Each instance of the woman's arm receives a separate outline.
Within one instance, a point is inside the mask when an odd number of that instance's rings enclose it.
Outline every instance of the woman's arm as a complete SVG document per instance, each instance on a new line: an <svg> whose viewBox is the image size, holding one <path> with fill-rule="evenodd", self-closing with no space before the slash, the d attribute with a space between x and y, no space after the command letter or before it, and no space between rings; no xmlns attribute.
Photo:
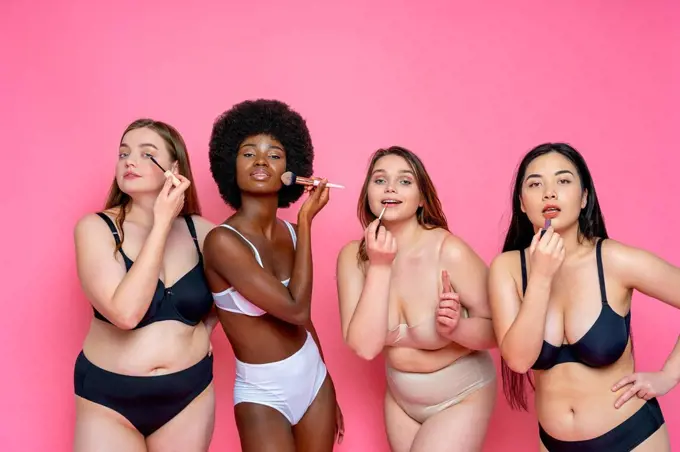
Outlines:
<svg viewBox="0 0 680 452"><path fill-rule="evenodd" d="M89 214L78 221L74 233L77 270L83 291L96 309L113 324L119 328L127 330L132 329L139 323L147 311L151 302L158 283L166 240L172 224L155 223L128 273L114 256L115 242L113 236L103 219L94 214Z"/></svg>
<svg viewBox="0 0 680 452"><path fill-rule="evenodd" d="M305 283L311 286L311 254L309 244L309 226L298 227L298 242L292 274L288 289L272 274L261 267L256 260L251 249L235 232L223 227L216 227L206 235L204 249L205 268L216 273L249 301L273 316L292 324L307 325L310 315L311 287L306 288Z"/></svg>
<svg viewBox="0 0 680 452"><path fill-rule="evenodd" d="M216 225L208 220L198 215L192 215L192 219L195 227L199 248L203 254L205 239L207 235ZM219 321L217 314L216 307L213 305L208 315L204 318L203 323L210 335Z"/></svg>
<svg viewBox="0 0 680 452"><path fill-rule="evenodd" d="M669 305L680 309L680 268L669 263L650 252L609 239L602 244L605 269L611 272L624 287L630 290L636 290L648 296L659 300ZM655 374L636 373L626 377L615 385L613 389L617 390L629 383L633 386L617 400L616 406L619 407L634 395L646 398L656 397L666 393L680 382L680 338L679 338L660 372Z"/></svg>
<svg viewBox="0 0 680 452"><path fill-rule="evenodd" d="M460 317L456 326L447 336L447 338L469 349L476 350L492 349L497 346L491 319L491 313L487 293L487 267L479 256L462 239L450 234L444 241L441 252L441 261L449 273L454 290L459 295L461 305L465 307L470 315L469 318Z"/></svg>
<svg viewBox="0 0 680 452"><path fill-rule="evenodd" d="M337 259L337 284L343 337L348 346L359 356L367 360L373 360L384 348L388 325L388 313L391 271L391 265L372 265L368 264L365 277L357 260L357 254L359 247L359 241L353 241L343 247Z"/></svg>
<svg viewBox="0 0 680 452"><path fill-rule="evenodd" d="M523 301L520 298L515 281L509 269L514 265L518 265L519 257L518 252L507 252L496 257L490 267L488 286L493 325L501 355L512 370L519 373L525 373L529 370L540 354L545 332L545 324L550 293L551 283L549 279L535 275L529 279Z"/></svg>

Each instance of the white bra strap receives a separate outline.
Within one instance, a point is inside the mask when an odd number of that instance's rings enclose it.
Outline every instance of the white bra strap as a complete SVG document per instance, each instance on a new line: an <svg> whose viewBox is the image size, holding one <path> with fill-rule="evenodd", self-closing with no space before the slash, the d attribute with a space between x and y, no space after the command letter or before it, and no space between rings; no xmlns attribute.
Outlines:
<svg viewBox="0 0 680 452"><path fill-rule="evenodd" d="M236 229L233 227L227 224L221 224L218 226L221 226L229 229L233 231L239 235L252 249L254 251L255 257L260 266L264 268L263 264L258 251L256 247L242 234Z"/></svg>
<svg viewBox="0 0 680 452"><path fill-rule="evenodd" d="M296 247L297 237L293 226L287 221L285 220L283 220L286 225L288 228L291 235L294 247L294 250Z"/></svg>

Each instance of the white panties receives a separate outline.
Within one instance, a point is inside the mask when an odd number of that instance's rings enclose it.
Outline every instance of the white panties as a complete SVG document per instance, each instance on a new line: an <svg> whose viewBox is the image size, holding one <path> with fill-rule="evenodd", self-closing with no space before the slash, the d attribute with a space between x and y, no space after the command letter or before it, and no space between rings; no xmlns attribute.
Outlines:
<svg viewBox="0 0 680 452"><path fill-rule="evenodd" d="M236 375L234 389L234 405L245 402L269 406L283 414L292 426L299 422L313 402L326 378L327 370L322 360L317 345L308 331L307 338L303 346L291 356L281 361L261 364L249 364L236 360L235 371Z"/></svg>

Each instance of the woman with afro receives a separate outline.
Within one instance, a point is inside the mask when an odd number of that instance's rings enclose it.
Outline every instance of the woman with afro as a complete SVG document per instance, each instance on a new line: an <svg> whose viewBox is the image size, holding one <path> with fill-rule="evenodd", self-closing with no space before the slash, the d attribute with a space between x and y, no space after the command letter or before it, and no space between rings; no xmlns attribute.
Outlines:
<svg viewBox="0 0 680 452"><path fill-rule="evenodd" d="M210 168L222 198L236 212L207 235L205 242L205 270L222 326L237 359L234 392L235 417L243 451L332 451L336 436L341 441L344 428L332 380L326 369L319 341L310 316L312 285L311 225L315 215L328 203L329 195L325 179L315 188L282 185L281 176L286 170L307 178L312 175L314 153L310 135L304 119L283 102L272 100L243 101L218 117L213 126L209 147ZM278 209L287 207L299 199L306 190L309 195L299 210L296 225L277 218Z"/></svg>

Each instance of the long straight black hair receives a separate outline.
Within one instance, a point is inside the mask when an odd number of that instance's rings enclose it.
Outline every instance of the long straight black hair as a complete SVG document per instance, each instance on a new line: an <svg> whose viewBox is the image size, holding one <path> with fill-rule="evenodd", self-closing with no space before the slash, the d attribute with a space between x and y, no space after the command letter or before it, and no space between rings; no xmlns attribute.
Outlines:
<svg viewBox="0 0 680 452"><path fill-rule="evenodd" d="M521 161L516 171L512 199L512 215L510 223L505 239L502 251L518 251L523 252L529 246L535 234L533 226L526 214L521 210L521 199L522 187L527 168L533 160L543 155L554 152L563 156L575 166L580 178L582 191L587 190L586 206L581 211L578 219L579 241L587 240L591 241L598 237L604 239L608 238L604 220L596 193L592 177L584 158L577 150L565 143L544 143L530 150ZM516 373L508 366L504 359L501 359L502 375L504 394L512 409L528 411L526 388L527 380L534 390L535 386L530 372L525 374Z"/></svg>

